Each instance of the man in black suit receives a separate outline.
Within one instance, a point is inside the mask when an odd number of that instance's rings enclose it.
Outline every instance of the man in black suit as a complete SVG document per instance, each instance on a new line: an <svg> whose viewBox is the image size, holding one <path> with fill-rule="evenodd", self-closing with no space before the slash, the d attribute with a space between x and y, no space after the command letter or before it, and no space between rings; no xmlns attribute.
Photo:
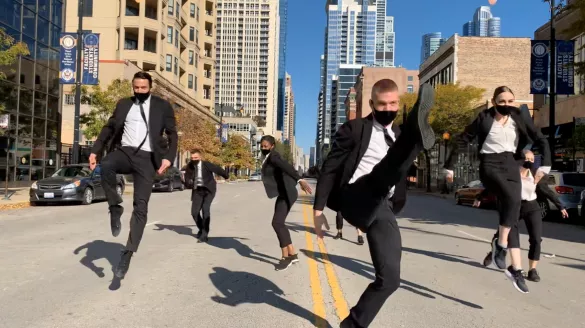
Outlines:
<svg viewBox="0 0 585 328"><path fill-rule="evenodd" d="M155 173L161 174L169 167L176 156L178 139L174 112L169 102L151 94L152 82L151 76L145 72L139 72L134 75L132 82L134 96L122 99L117 103L116 108L97 138L92 148L92 152L89 158L90 168L94 170L98 157L106 148L107 154L101 162L102 172L102 182L109 206L112 234L117 237L121 230L121 217L124 210L121 204L123 200L116 191L116 174L132 174L134 182L133 209L130 226L130 231L126 247L122 252L121 259L115 271L115 275L122 280L128 270L132 254L136 252L140 243L147 220L148 204L152 190L152 186ZM168 140L164 140L163 131L166 135Z"/></svg>
<svg viewBox="0 0 585 328"><path fill-rule="evenodd" d="M349 223L366 233L376 277L375 281L368 286L356 305L351 310L349 316L342 321L341 327L368 327L387 299L400 285L401 237L395 216L404 206L406 199L406 177L408 170L421 150L431 148L435 141L435 135L427 120L433 103L433 89L428 83L421 86L417 102L409 114L402 132L393 123L399 109L399 91L395 81L384 79L375 83L372 89L370 104L372 112L369 116L352 120L343 124L336 133L332 147L323 165L317 185L314 208L315 229L319 237L323 237L322 224L328 225L322 211L326 205L333 210L340 212Z"/></svg>
<svg viewBox="0 0 585 328"><path fill-rule="evenodd" d="M207 161L202 160L201 151L197 149L191 150L191 160L186 169L185 174L185 181L187 189L192 189L192 194L191 198L192 202L191 214L199 230L196 236L200 242L207 242L208 238L210 223L210 208L216 193L217 185L214 175L214 173L226 179L230 178L226 171L220 167Z"/></svg>

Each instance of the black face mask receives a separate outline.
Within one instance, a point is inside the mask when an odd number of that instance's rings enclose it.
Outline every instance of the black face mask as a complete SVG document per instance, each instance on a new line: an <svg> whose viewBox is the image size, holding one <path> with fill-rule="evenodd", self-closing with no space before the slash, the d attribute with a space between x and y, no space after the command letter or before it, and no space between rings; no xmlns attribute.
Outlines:
<svg viewBox="0 0 585 328"><path fill-rule="evenodd" d="M191 160L191 163L196 166L197 165L199 164L200 160Z"/></svg>
<svg viewBox="0 0 585 328"><path fill-rule="evenodd" d="M271 150L269 149L261 149L261 153L265 156L269 154Z"/></svg>
<svg viewBox="0 0 585 328"><path fill-rule="evenodd" d="M500 114L505 116L510 115L511 111L512 113L513 106L501 105L495 105L496 109Z"/></svg>
<svg viewBox="0 0 585 328"><path fill-rule="evenodd" d="M523 167L527 169L532 169L534 163L533 163L529 161L525 161L523 164Z"/></svg>
<svg viewBox="0 0 585 328"><path fill-rule="evenodd" d="M386 126L393 122L396 117L398 112L396 111L380 111L373 109L372 108L374 118L378 121L381 125Z"/></svg>
<svg viewBox="0 0 585 328"><path fill-rule="evenodd" d="M148 98L150 96L150 92L144 93L139 93L135 92L134 94L136 98L140 103L144 103Z"/></svg>

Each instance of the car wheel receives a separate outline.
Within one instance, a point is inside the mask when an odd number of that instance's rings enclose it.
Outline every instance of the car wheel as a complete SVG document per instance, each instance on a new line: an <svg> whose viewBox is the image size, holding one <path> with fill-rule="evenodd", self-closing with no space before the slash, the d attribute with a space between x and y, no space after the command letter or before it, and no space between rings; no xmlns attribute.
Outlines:
<svg viewBox="0 0 585 328"><path fill-rule="evenodd" d="M124 191L124 187L120 184L118 186L117 184L116 191L119 196L123 196Z"/></svg>
<svg viewBox="0 0 585 328"><path fill-rule="evenodd" d="M538 201L538 203L541 209L541 219L544 220L546 219L549 214L550 210L549 206L548 201L544 200L546 201Z"/></svg>
<svg viewBox="0 0 585 328"><path fill-rule="evenodd" d="M86 188L83 194L82 204L85 205L89 205L93 202L94 194L92 189L88 187L89 188Z"/></svg>
<svg viewBox="0 0 585 328"><path fill-rule="evenodd" d="M455 199L456 205L461 205L461 200L459 194L455 194Z"/></svg>
<svg viewBox="0 0 585 328"><path fill-rule="evenodd" d="M173 182L169 182L169 184L167 190L167 191L172 193L174 191Z"/></svg>

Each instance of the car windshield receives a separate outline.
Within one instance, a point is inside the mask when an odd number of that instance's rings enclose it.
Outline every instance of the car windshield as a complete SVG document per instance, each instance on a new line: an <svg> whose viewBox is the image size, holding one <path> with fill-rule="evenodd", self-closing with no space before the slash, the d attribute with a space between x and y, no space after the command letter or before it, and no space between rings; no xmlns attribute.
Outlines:
<svg viewBox="0 0 585 328"><path fill-rule="evenodd" d="M585 187L585 174L573 173L564 173L563 176L563 183L566 185L582 187Z"/></svg>
<svg viewBox="0 0 585 328"><path fill-rule="evenodd" d="M88 168L80 166L74 166L70 167L64 167L55 172L52 176L53 177L87 177L91 175L91 171Z"/></svg>

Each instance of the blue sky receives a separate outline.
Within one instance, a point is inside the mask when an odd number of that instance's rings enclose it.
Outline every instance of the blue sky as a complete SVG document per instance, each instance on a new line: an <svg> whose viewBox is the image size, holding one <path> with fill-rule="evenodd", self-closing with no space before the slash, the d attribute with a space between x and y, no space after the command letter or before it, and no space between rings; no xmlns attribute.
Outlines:
<svg viewBox="0 0 585 328"><path fill-rule="evenodd" d="M326 0L289 0L287 53L286 64L288 73L291 74L297 111L296 126L296 142L308 154L315 141L319 84L319 59L324 50L324 31L326 23L325 6ZM470 0L388 0L388 14L395 17L396 47L396 64L411 69L418 69L422 34L433 32L442 32L444 37L449 37L455 33L461 34L462 25L471 19L478 6L488 5L488 1ZM548 20L550 16L547 4L539 0L500 0L492 8L492 13L502 19L502 37L533 37L534 31Z"/></svg>

